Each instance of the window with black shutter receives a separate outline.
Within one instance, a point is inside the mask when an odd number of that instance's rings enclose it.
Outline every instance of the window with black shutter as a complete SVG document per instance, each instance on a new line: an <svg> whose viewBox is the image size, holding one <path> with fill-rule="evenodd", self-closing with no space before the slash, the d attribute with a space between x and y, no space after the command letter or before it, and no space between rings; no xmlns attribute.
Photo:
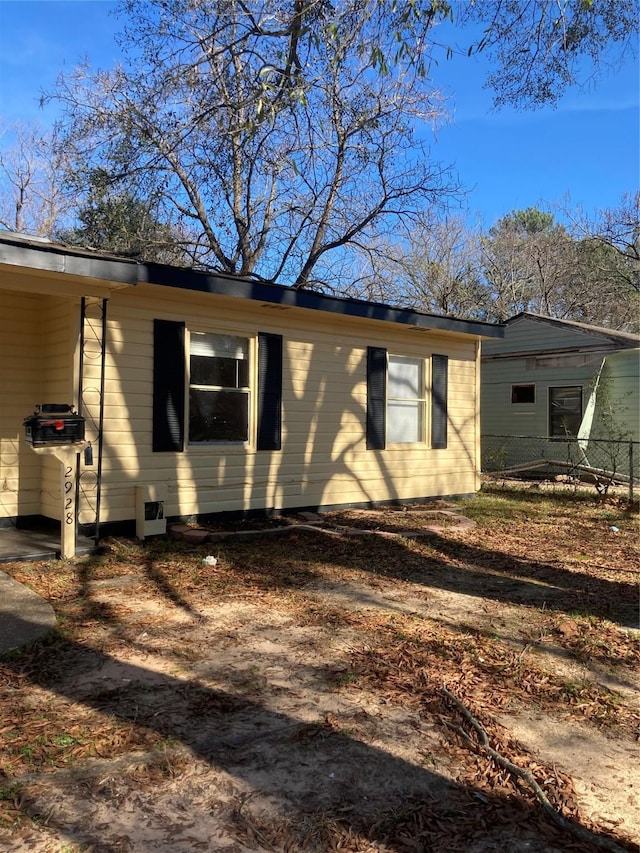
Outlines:
<svg viewBox="0 0 640 853"><path fill-rule="evenodd" d="M153 402L152 448L154 452L175 451L182 452L184 445L185 402L185 323L155 319L154 324Z"/></svg>
<svg viewBox="0 0 640 853"><path fill-rule="evenodd" d="M259 333L258 338L258 412L257 435L257 450L280 450L282 445L282 378L283 356L283 337L277 334Z"/></svg>
<svg viewBox="0 0 640 853"><path fill-rule="evenodd" d="M189 444L220 442L245 442L249 441L250 383L250 344L247 338L225 334L191 331L189 337Z"/></svg>
<svg viewBox="0 0 640 853"><path fill-rule="evenodd" d="M367 347L367 400L366 423L366 443L367 449L380 450L386 447L386 398L387 376L387 349L376 347Z"/></svg>
<svg viewBox="0 0 640 853"><path fill-rule="evenodd" d="M414 444L424 442L425 431L426 391L424 376L424 359L403 356L389 355L388 360L387 391L387 440L389 444Z"/></svg>
<svg viewBox="0 0 640 853"><path fill-rule="evenodd" d="M433 354L432 360L431 437L431 446L435 449L445 449L447 445L448 405L448 356Z"/></svg>
<svg viewBox="0 0 640 853"><path fill-rule="evenodd" d="M252 435L251 414L251 395L257 393L257 450L281 450L283 340L281 335L262 333L258 335L258 370L256 378L251 367L251 340L247 337L190 329L187 336L183 322L154 320L153 408L153 437L152 446L154 451L183 451L186 420L189 445L225 443L247 443Z"/></svg>

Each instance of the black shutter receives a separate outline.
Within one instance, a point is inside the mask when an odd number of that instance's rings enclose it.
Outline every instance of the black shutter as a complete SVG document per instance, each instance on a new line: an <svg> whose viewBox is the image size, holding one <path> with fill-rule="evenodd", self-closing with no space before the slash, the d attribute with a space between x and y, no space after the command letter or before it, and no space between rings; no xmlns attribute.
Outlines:
<svg viewBox="0 0 640 853"><path fill-rule="evenodd" d="M280 450L282 445L282 379L283 357L283 339L281 335L266 333L258 333L258 412L257 435L257 450Z"/></svg>
<svg viewBox="0 0 640 853"><path fill-rule="evenodd" d="M448 356L433 354L432 359L432 403L431 446L435 449L443 449L447 447L448 399Z"/></svg>
<svg viewBox="0 0 640 853"><path fill-rule="evenodd" d="M185 323L155 319L154 324L153 404L153 427L152 448L154 452L169 451L183 451L184 441L185 395Z"/></svg>
<svg viewBox="0 0 640 853"><path fill-rule="evenodd" d="M380 450L386 447L386 397L387 375L387 349L375 347L367 347L367 401L366 424L366 443L367 449Z"/></svg>

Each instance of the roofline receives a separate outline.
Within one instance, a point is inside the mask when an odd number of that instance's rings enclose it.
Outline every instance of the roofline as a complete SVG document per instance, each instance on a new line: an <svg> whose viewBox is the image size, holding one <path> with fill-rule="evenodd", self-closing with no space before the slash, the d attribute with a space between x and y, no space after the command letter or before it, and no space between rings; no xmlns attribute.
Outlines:
<svg viewBox="0 0 640 853"><path fill-rule="evenodd" d="M183 290L251 300L286 307L299 308L405 325L421 329L453 332L489 338L503 338L505 325L473 320L459 319L394 307L385 304L328 295L304 289L296 289L273 283L157 263L144 263L24 235L0 231L0 263L45 271L98 279L124 286L142 284L159 285Z"/></svg>
<svg viewBox="0 0 640 853"><path fill-rule="evenodd" d="M146 283L160 285L199 292L240 298L288 307L300 308L406 325L424 329L448 331L486 337L503 338L505 328L501 325L447 317L394 307L385 304L323 294L309 290L292 288L268 282L250 280L225 275L150 263L143 266L147 276Z"/></svg>
<svg viewBox="0 0 640 853"><path fill-rule="evenodd" d="M120 285L135 285L138 280L137 262L112 255L103 254L87 249L80 249L53 242L45 238L0 231L0 263L47 272L51 272L98 279Z"/></svg>
<svg viewBox="0 0 640 853"><path fill-rule="evenodd" d="M577 321L554 318L532 312L522 311L505 321L505 325L509 325L515 321L526 318L563 328L568 327L602 338L607 338L611 341L624 345L630 344L636 347L640 346L640 335L616 330L584 323Z"/></svg>

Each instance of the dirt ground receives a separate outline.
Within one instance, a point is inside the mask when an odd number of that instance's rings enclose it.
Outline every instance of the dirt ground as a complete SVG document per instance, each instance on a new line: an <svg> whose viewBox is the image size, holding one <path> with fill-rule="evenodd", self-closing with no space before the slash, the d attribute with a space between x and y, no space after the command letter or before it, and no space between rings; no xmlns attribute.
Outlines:
<svg viewBox="0 0 640 853"><path fill-rule="evenodd" d="M0 679L0 851L229 851L470 851L543 851L636 850L640 837L640 708L637 518L618 507L505 496L466 503L286 519L290 531L267 525L259 534L200 545L111 543L110 553L69 564L16 564L6 569L53 602L61 628L49 641L3 661ZM481 729L497 754L532 774L561 820L552 820L528 783L494 761L479 744ZM216 566L202 564L206 555L217 556Z"/></svg>

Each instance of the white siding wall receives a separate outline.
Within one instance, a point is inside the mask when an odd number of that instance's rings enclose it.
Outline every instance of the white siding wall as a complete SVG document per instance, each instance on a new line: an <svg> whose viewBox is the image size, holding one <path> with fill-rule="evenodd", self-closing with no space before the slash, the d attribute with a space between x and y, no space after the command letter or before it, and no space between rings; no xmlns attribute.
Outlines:
<svg viewBox="0 0 640 853"><path fill-rule="evenodd" d="M102 521L133 519L135 512L135 484L168 484L167 515L185 515L257 508L309 506L468 493L476 488L476 368L474 339L446 334L411 332L404 327L292 309L276 310L258 304L155 287L143 286L114 295L109 305L102 506ZM152 417L153 318L184 320L188 328L253 336L260 331L284 335L283 416L283 450L276 452L256 452L254 446L186 446L183 453L152 453ZM391 353L426 357L434 352L449 356L449 441L447 450L431 450L428 444L368 452L365 435L367 346L384 346ZM88 417L97 417L97 400L84 399ZM91 521L91 513L85 508L79 521Z"/></svg>
<svg viewBox="0 0 640 853"><path fill-rule="evenodd" d="M535 359L518 358L487 361L482 364L482 432L486 435L516 435L547 436L549 431L549 388L561 386L581 386L583 413L590 397L594 381L604 357L600 352L581 357L582 363L545 367L543 361L537 364ZM535 403L511 403L512 385L535 385Z"/></svg>

